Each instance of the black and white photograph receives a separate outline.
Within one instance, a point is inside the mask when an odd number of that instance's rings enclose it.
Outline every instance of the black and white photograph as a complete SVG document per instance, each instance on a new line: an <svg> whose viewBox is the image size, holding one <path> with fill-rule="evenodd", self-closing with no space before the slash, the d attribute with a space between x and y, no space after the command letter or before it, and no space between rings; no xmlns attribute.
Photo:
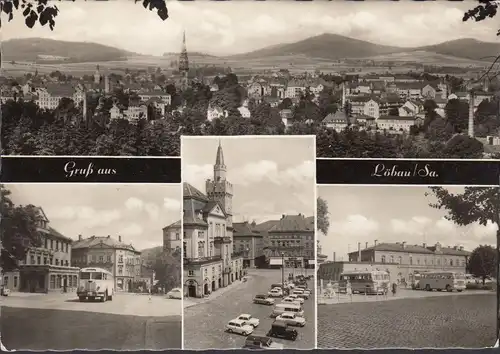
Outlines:
<svg viewBox="0 0 500 354"><path fill-rule="evenodd" d="M482 187L374 186L325 186L318 186L318 265L317 284L318 348L374 349L379 348L491 348L497 340L497 271L498 265L497 244L499 189Z"/></svg>
<svg viewBox="0 0 500 354"><path fill-rule="evenodd" d="M259 349L311 349L315 347L316 332L314 275L316 254L315 231L315 136L247 136L243 137L182 137L183 223L183 307L184 349L227 349L236 348Z"/></svg>
<svg viewBox="0 0 500 354"><path fill-rule="evenodd" d="M1 250L2 344L7 350L72 350L76 349L111 350L182 349L181 232L181 196L180 185L72 184L6 184L1 186L2 244Z"/></svg>
<svg viewBox="0 0 500 354"><path fill-rule="evenodd" d="M308 2L286 1L207 1L185 2L159 0L127 1L67 1L55 3L42 0L3 0L1 101L2 105L2 155L179 156L181 135L316 135L318 157L370 158L494 158L500 156L500 124L498 64L496 58L500 50L496 17L497 3L433 1L320 1Z"/></svg>

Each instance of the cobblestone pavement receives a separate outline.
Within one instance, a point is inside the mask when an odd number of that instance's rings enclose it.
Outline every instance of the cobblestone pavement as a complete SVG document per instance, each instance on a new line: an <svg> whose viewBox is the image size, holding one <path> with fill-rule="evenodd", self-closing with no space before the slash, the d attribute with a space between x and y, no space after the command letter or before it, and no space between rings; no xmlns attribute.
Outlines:
<svg viewBox="0 0 500 354"><path fill-rule="evenodd" d="M83 311L124 315L159 317L170 316L182 316L182 301L177 299L168 299L163 296L151 296L150 300L148 295L125 293L118 293L113 296L113 300L102 303L97 301L93 302L80 302L74 293L64 294L58 293L40 294L12 293L7 297L2 297L2 306L22 308L49 309L75 311Z"/></svg>
<svg viewBox="0 0 500 354"><path fill-rule="evenodd" d="M272 283L281 283L281 270L254 270L249 272L249 280L217 297L210 301L192 306L184 309L184 349L218 349L241 348L244 344L246 338L240 335L227 333L224 328L227 322L243 313L248 313L260 320L260 324L253 334L265 334L269 330L274 319L270 318L273 307L269 306L253 304L252 299L257 294L267 294ZM303 328L297 328L299 335L296 341L291 341L276 339L275 341L281 343L287 348L309 349L315 346L315 318L314 291L310 298L303 304L307 325ZM308 287L313 288L312 280Z"/></svg>
<svg viewBox="0 0 500 354"><path fill-rule="evenodd" d="M475 348L490 347L495 343L495 318L496 298L494 293L463 296L454 294L445 296L396 300L392 301L347 303L334 305L318 305L318 348L379 348L400 347L413 348L432 347L436 348L455 347Z"/></svg>
<svg viewBox="0 0 500 354"><path fill-rule="evenodd" d="M79 303L72 294L32 294L12 293L10 297L2 297L2 319L0 327L2 342L8 349L27 350L69 350L77 348L127 350L181 348L182 338L181 301L152 296L151 301L148 296L129 294L118 294L106 303L94 302Z"/></svg>

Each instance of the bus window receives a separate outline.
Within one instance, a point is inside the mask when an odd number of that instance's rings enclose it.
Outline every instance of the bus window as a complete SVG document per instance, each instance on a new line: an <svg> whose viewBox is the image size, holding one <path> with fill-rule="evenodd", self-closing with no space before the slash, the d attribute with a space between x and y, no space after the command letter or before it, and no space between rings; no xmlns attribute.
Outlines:
<svg viewBox="0 0 500 354"><path fill-rule="evenodd" d="M102 280L103 278L103 273L93 273L92 275L92 279L97 280Z"/></svg>
<svg viewBox="0 0 500 354"><path fill-rule="evenodd" d="M90 274L92 273L87 272L83 272L81 273L80 274L80 279L85 280L91 279L90 278Z"/></svg>

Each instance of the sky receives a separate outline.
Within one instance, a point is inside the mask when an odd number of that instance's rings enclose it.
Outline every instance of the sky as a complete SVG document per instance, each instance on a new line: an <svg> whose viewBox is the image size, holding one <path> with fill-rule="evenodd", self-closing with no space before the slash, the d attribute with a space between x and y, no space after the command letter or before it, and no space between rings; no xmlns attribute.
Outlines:
<svg viewBox="0 0 500 354"><path fill-rule="evenodd" d="M56 19L55 31L37 25L32 29L27 28L20 13L9 23L4 23L2 27L3 40L14 38L39 37L62 40L94 42L117 47L141 54L160 55L166 52L180 52L182 32L186 31L188 51L220 55L242 53L277 44L293 42L324 33L333 33L382 44L406 47L428 45L461 38L472 38L492 42L500 41L495 34L500 25L497 17L482 22L462 21L464 12L474 6L477 2L421 1L330 1L318 0L313 2L279 1L206 1L200 0L189 2L168 1L169 19L162 21L155 13L143 8L140 0L136 5L133 0L87 1L73 1L56 2L60 12Z"/></svg>
<svg viewBox="0 0 500 354"><path fill-rule="evenodd" d="M153 247L162 246L163 242L162 228L181 219L181 190L180 185L142 184L129 185L103 184L7 184L7 188L12 192L11 199L16 205L25 205L32 204L41 207L49 220L49 225L67 237L77 240L80 234L85 238L92 236L105 236L110 235L117 240L120 234L124 243L131 244L138 250Z"/></svg>
<svg viewBox="0 0 500 354"><path fill-rule="evenodd" d="M447 212L431 208L428 204L437 201L434 197L424 195L430 190L426 187L418 186L397 186L318 186L318 196L324 199L328 204L330 224L328 235L318 234L318 238L322 248L322 253L328 256L328 260L332 260L335 251L337 261L348 260L347 253L357 251L358 241L364 249L367 241L370 248L376 239L378 243L389 242L401 242L405 241L409 244L422 244L433 245L439 242L444 246L464 246L464 250L471 251L480 244L496 246L496 227L493 223L485 226L475 224L467 227L459 227L444 218ZM446 188L453 193L462 193L464 188L456 187Z"/></svg>
<svg viewBox="0 0 500 354"><path fill-rule="evenodd" d="M221 137L221 141L227 173L227 180L233 184L233 222L254 221L258 223L268 220L279 220L283 214L313 216L316 207L315 196L315 148L314 137L276 137L262 138L237 136L239 137ZM183 181L192 185L204 193L206 192L205 183L206 179L213 179L213 166L215 162L219 137L182 137L181 149Z"/></svg>

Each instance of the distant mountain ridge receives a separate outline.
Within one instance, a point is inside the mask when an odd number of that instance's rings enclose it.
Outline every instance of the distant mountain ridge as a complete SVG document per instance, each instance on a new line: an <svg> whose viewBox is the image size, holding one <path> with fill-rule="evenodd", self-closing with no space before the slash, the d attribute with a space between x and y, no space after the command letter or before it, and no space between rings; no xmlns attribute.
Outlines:
<svg viewBox="0 0 500 354"><path fill-rule="evenodd" d="M139 55L138 54L113 47L90 42L73 42L39 38L25 38L21 39L12 39L1 42L2 58L3 61L29 61L31 62L48 60L52 57L56 60L63 60L69 62L89 62L125 60L129 56Z"/></svg>
<svg viewBox="0 0 500 354"><path fill-rule="evenodd" d="M323 34L292 43L274 45L246 53L231 56L231 58L238 59L243 58L254 59L277 56L292 55L302 55L313 58L318 58L334 60L352 58L367 58L386 54L401 53L405 53L419 51L425 51L443 55L474 60L489 60L485 57L500 55L500 43L486 42L468 38L449 41L433 45L409 48L394 46L388 46L334 34Z"/></svg>

